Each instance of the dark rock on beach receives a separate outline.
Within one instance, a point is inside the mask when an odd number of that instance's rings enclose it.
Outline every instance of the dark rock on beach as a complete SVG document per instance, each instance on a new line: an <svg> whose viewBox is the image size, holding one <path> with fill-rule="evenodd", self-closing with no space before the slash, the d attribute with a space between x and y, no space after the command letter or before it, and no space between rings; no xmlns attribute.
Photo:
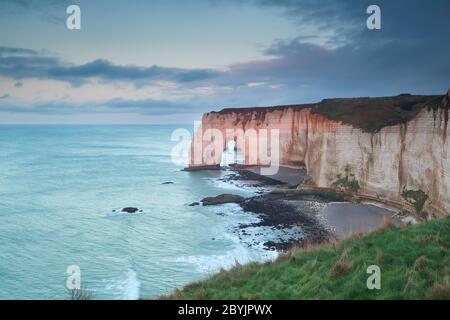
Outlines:
<svg viewBox="0 0 450 320"><path fill-rule="evenodd" d="M203 205L217 205L227 203L237 203L247 212L254 214L259 218L259 222L239 224L235 231L241 240L256 236L265 237L261 232L255 235L252 231L256 227L264 227L272 229L281 235L279 239L266 239L261 242L262 239L252 239L253 244L263 244L268 250L286 251L293 247L301 247L307 244L321 243L333 237L332 233L317 219L317 210L310 203L326 203L330 201L343 201L344 197L338 195L311 191L301 191L296 188L289 189L289 183L284 182L253 172L248 168L235 166L232 170L217 180L232 183L242 181L244 185L256 187L268 187L269 193L265 190L257 190L255 196L247 199L237 195L223 194L216 197L209 197L202 200ZM298 236L294 230L300 230ZM222 212L217 215L224 215Z"/></svg>
<svg viewBox="0 0 450 320"><path fill-rule="evenodd" d="M201 200L204 206L212 205L216 205L230 203L238 203L238 204L242 203L245 199L244 197L237 195L227 194L223 194L215 197L208 197Z"/></svg>
<svg viewBox="0 0 450 320"><path fill-rule="evenodd" d="M207 165L199 166L189 167L182 169L182 171L186 171L191 172L207 170L221 170L221 168L219 164L217 165Z"/></svg>
<svg viewBox="0 0 450 320"><path fill-rule="evenodd" d="M123 208L122 211L122 212L131 213L135 213L139 211L139 209L134 207L125 207L127 208Z"/></svg>
<svg viewBox="0 0 450 320"><path fill-rule="evenodd" d="M306 240L309 243L320 243L326 240L332 236L312 214L308 214L308 207L301 208L286 201L283 195L279 194L268 194L266 195L253 197L240 204L244 211L251 212L258 215L261 221L253 224L241 224L239 228L244 229L251 227L271 227L279 230L288 229L299 227L302 231L304 237L296 238L292 238L277 242L273 241L268 241L264 244L267 248L281 251L285 251L296 246L303 246Z"/></svg>
<svg viewBox="0 0 450 320"><path fill-rule="evenodd" d="M252 181L257 182L251 185L255 187L260 186L281 186L286 184L282 182L272 178L260 175L249 170L241 169L234 169L233 173L226 176L221 180L225 182L236 181Z"/></svg>

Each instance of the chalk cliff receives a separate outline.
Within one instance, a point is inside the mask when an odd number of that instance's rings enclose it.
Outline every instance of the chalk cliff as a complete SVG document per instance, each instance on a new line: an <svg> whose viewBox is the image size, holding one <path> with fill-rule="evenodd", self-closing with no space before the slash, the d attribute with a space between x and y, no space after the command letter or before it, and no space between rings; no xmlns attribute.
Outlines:
<svg viewBox="0 0 450 320"><path fill-rule="evenodd" d="M220 163L220 153L216 154L212 163L194 157L194 150L208 147L212 140L202 136L206 129L213 129L220 131L223 137L221 142L225 148L226 142L235 138L231 129L254 130L258 132L262 129L279 129L279 143L280 164L289 165L305 165L308 175L305 185L323 188L334 188L351 192L359 195L412 209L420 216L444 216L450 212L450 169L448 115L450 104L450 91L444 96L421 96L401 95L396 97L341 99L328 99L316 104L253 108L225 109L219 112L206 113L202 119L201 129L197 131L191 147L190 164L191 168ZM251 157L245 154L245 164L250 165L261 164L260 158ZM247 150L250 138L237 140L237 148Z"/></svg>

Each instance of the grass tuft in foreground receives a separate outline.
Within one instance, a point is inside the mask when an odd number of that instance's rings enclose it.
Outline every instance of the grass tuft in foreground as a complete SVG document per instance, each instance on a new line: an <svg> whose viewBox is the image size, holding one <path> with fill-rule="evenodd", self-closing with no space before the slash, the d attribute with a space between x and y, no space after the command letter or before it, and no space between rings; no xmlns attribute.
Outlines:
<svg viewBox="0 0 450 320"><path fill-rule="evenodd" d="M436 220L417 225L401 228L387 226L376 232L363 236L354 236L344 241L324 244L312 248L308 246L304 249L296 248L281 256L275 261L262 264L256 263L245 265L237 265L229 271L223 270L206 280L191 284L163 298L168 299L450 299L450 286L449 282L450 266L450 217L442 220ZM366 285L368 275L366 268L371 265L378 265L381 270L381 290L369 290Z"/></svg>

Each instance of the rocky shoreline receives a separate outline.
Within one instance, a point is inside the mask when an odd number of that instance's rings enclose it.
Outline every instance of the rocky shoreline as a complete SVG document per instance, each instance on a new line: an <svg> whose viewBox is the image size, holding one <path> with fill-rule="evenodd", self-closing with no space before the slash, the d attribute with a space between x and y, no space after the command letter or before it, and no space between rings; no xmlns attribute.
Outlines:
<svg viewBox="0 0 450 320"><path fill-rule="evenodd" d="M334 237L331 231L326 228L317 218L317 210L311 203L316 202L327 203L331 201L317 196L307 194L302 195L289 188L287 184L272 178L266 177L241 168L232 168L231 172L220 179L220 181L234 183L238 181L245 185L258 188L257 195L238 201L233 201L232 195L221 195L215 198L220 200L217 204L222 204L221 199L229 198L231 202L238 203L244 211L256 215L260 221L255 223L247 224L240 224L237 231L243 235L248 235L247 229L251 228L264 227L279 231L280 234L286 233L288 236L280 237L275 241L272 240L263 242L264 247L270 250L286 251L294 247L300 247L306 244L317 244ZM297 236L288 235L290 230L301 229L301 235ZM295 200L303 201L299 206L299 203L293 204L288 200ZM212 201L209 197L208 202Z"/></svg>
<svg viewBox="0 0 450 320"><path fill-rule="evenodd" d="M282 186L286 186L285 183L272 178L261 175L245 169L237 168L232 167L231 172L220 180L224 182L237 181L241 181L245 182L249 185L255 187L267 187Z"/></svg>
<svg viewBox="0 0 450 320"><path fill-rule="evenodd" d="M327 222L327 217L322 216L326 206L337 204L361 206L367 211L374 211L374 208L368 209L369 204L355 204L355 197L346 193L333 190L297 189L283 182L257 174L244 168L231 168L231 172L219 180L236 184L238 181L245 185L257 188L256 195L248 198L227 194L206 198L201 201L205 205L217 205L227 203L236 203L246 212L257 216L259 221L255 223L240 224L235 231L240 234L241 239L250 235L249 230L256 228L267 228L277 232L280 236L274 240L266 240L262 243L265 248L283 252L295 247L301 247L306 245L317 244L333 239L340 238L336 229ZM338 220L342 219L341 226L352 228L354 217L346 216L347 211L351 212L350 208L334 208L334 211L341 211ZM375 230L387 221L373 222L373 212L371 212L372 217L365 217L364 213L359 216L359 223L366 218L372 218L368 219L368 230ZM388 218L389 222L400 223L394 220L395 214ZM361 226L355 225L356 233ZM292 230L301 230L297 233L293 233ZM252 246L259 243L252 242ZM377 206L378 211L383 210Z"/></svg>
<svg viewBox="0 0 450 320"><path fill-rule="evenodd" d="M298 227L302 232L302 237L297 237L279 238L278 241L266 241L263 245L269 249L275 249L279 251L286 251L293 247L302 247L305 243L312 244L317 244L333 237L332 233L323 226L314 215L314 208L309 207L306 202L301 210L287 201L281 198L275 198L269 194L250 198L241 204L244 211L259 215L260 222L249 224L241 224L239 228L244 229L250 227L269 227L280 231L291 230Z"/></svg>

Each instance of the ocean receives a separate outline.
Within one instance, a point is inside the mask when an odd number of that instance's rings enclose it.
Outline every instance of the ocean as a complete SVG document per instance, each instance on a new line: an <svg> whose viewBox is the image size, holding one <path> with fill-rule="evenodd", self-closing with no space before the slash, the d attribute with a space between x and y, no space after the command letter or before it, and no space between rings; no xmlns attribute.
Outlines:
<svg viewBox="0 0 450 320"><path fill-rule="evenodd" d="M171 162L171 151L178 141L170 141L173 130L184 126L154 125L129 126L89 125L5 125L0 127L0 299L66 299L70 297L66 288L68 266L78 266L81 272L81 286L92 293L94 299L125 299L154 298L194 281L204 278L222 268L229 268L237 262L261 261L274 258L276 253L239 237L236 231L239 224L258 221L254 215L243 212L239 206L234 204L207 207L187 205L206 197L228 192L250 197L255 191L251 188L243 188L218 180L224 172L183 172L183 166ZM120 213L121 208L130 206L142 209L143 213L131 214Z"/></svg>

